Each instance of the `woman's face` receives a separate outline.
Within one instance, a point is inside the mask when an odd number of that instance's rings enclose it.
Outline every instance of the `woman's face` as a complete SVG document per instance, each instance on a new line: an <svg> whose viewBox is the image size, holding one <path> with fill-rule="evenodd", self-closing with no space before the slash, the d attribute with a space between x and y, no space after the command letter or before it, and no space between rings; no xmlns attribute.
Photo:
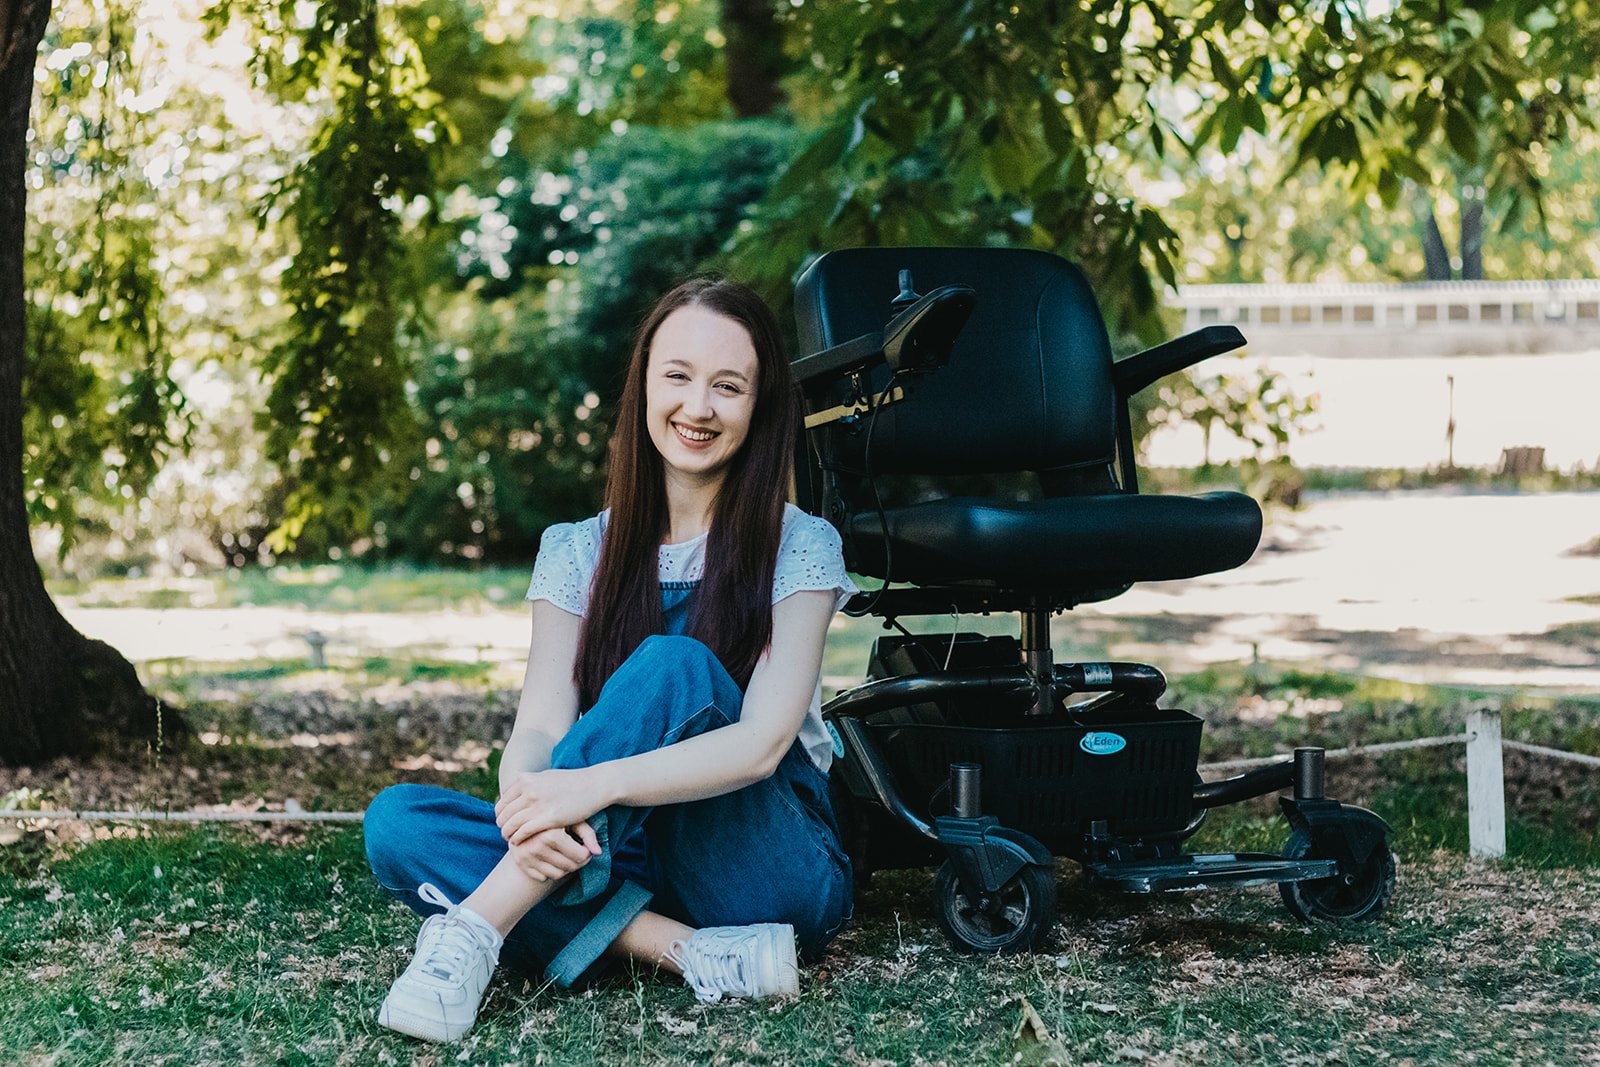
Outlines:
<svg viewBox="0 0 1600 1067"><path fill-rule="evenodd" d="M700 480L718 477L744 444L748 434L757 394L759 363L751 338L741 324L700 306L689 305L672 312L657 329L651 343L646 371L646 419L649 435L669 471Z"/></svg>

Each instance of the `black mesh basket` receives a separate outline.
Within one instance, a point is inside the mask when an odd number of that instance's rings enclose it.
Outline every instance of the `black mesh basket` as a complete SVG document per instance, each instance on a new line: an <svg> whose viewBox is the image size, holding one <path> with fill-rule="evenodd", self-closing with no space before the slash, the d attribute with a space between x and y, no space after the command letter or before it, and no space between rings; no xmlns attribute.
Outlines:
<svg viewBox="0 0 1600 1067"><path fill-rule="evenodd" d="M927 724L872 724L868 726L907 803L925 814L944 814L949 804L939 793L948 780L950 763L969 762L982 765L982 813L1034 836L1055 851L1071 852L1081 842L1091 820L1107 820L1113 833L1127 837L1181 830L1189 820L1203 721L1181 709L1122 708L1080 713L1069 723L1056 718L1042 724L993 728Z"/></svg>

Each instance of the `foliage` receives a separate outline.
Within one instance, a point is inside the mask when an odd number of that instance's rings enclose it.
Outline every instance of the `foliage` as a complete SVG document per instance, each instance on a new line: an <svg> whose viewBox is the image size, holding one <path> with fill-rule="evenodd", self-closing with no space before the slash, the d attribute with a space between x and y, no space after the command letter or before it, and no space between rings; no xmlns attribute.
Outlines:
<svg viewBox="0 0 1600 1067"><path fill-rule="evenodd" d="M160 248L162 228L151 203L158 196L150 177L157 169L146 126L152 99L139 93L133 9L116 0L84 0L69 21L57 24L43 39L38 129L31 140L26 180L39 204L26 237L30 286L24 298L28 346L24 393L24 472L30 521L56 525L63 531L62 552L71 546L83 500L124 502L144 493L165 456L188 445L192 428L187 402L173 377L166 326ZM46 185L67 192L41 199L36 192Z"/></svg>
<svg viewBox="0 0 1600 1067"><path fill-rule="evenodd" d="M1206 179L1177 182L1167 208L1184 242L1183 280L1204 283L1277 282L1414 282L1426 276L1415 203L1432 195L1431 209L1447 232L1460 229L1465 196L1477 193L1472 185L1424 190L1408 180L1412 190L1391 207L1374 191L1353 198L1344 175L1303 168L1291 173L1292 161L1280 145L1253 133L1242 140L1233 166L1214 153L1207 153ZM1587 128L1537 155L1541 210L1513 214L1503 205L1490 216L1482 254L1486 278L1533 279L1591 276L1600 268L1593 243L1585 239L1600 222L1600 132Z"/></svg>
<svg viewBox="0 0 1600 1067"><path fill-rule="evenodd" d="M282 282L291 317L284 337L267 356L264 369L272 385L263 417L267 457L281 468L288 484L282 520L269 541L279 551L293 544L310 522L344 534L359 532L368 522L371 495L392 471L390 456L416 433L412 411L406 401L405 335L417 331L420 288L409 270L400 235L407 211L415 223L429 215L434 187L431 146L443 135L417 51L377 0L337 0L307 7L243 0L221 0L205 14L212 33L220 33L232 17L244 18L252 33L254 71L284 100L322 104L324 117L303 160L271 190L263 206L264 218L281 212L290 222L296 246Z"/></svg>
<svg viewBox="0 0 1600 1067"><path fill-rule="evenodd" d="M35 164L28 439L31 518L73 536L91 522L165 536L169 553L245 562L268 529L307 555L354 548L467 557L526 553L541 525L594 507L612 373L637 309L676 275L716 264L753 281L782 307L796 271L823 248L866 243L1011 244L1047 248L1083 263L1117 337L1159 338L1158 291L1174 281L1350 273L1395 278L1416 274L1415 204L1428 204L1443 224L1484 202L1500 231L1484 252L1490 271L1567 271L1588 263L1585 220L1593 217L1592 64L1600 13L1572 0L1281 4L973 0L963 5L822 0L779 6L789 108L774 125L724 128L729 47L715 0L485 7L456 0L206 0L213 42L243 41L233 75L154 91L131 74L159 70L159 51L114 0L62 0L46 57ZM219 99L250 95L271 105L270 138L230 127ZM210 409L184 404L177 382L234 395ZM163 482L155 468L184 443L196 451ZM119 519L111 505L141 496L140 508ZM724 174L717 145L735 145Z"/></svg>
<svg viewBox="0 0 1600 1067"><path fill-rule="evenodd" d="M1311 429L1318 398L1297 395L1282 375L1262 367L1246 369L1233 365L1238 360L1213 360L1198 369L1162 380L1157 387L1158 402L1148 410L1146 425L1152 429L1162 424L1198 424L1203 434L1203 467L1210 467L1213 433L1219 429L1249 446L1250 452L1241 466L1245 490L1258 499L1296 502L1303 482L1289 461L1287 451L1290 439Z"/></svg>
<svg viewBox="0 0 1600 1067"><path fill-rule="evenodd" d="M437 338L417 385L416 401L433 431L411 463L411 489L382 510L384 548L415 559L454 554L470 559L529 559L544 526L595 511L600 505L606 436L634 328L657 296L681 278L715 261L721 246L737 231L789 149L793 133L782 124L748 121L675 130L634 125L579 153L562 171L540 169L499 180L494 201L480 200L475 228L465 233L457 262L465 283L439 317Z"/></svg>

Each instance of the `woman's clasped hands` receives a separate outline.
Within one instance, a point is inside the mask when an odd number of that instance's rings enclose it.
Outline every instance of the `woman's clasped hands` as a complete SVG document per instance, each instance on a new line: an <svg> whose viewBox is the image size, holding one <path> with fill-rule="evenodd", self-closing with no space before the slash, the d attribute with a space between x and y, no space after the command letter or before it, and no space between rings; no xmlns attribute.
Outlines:
<svg viewBox="0 0 1600 1067"><path fill-rule="evenodd" d="M589 818L606 805L592 776L581 770L553 769L516 775L495 804L496 822L519 868L535 881L558 880L578 869L602 851Z"/></svg>

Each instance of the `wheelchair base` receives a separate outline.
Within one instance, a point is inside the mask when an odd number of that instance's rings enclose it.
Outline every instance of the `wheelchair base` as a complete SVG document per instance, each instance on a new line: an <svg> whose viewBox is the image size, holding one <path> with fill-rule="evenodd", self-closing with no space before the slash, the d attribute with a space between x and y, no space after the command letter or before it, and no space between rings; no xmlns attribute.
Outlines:
<svg viewBox="0 0 1600 1067"><path fill-rule="evenodd" d="M1239 887L1318 880L1338 875L1338 863L1331 859L1288 859L1272 854L1234 853L1205 855L1185 855L1171 859L1089 863L1084 866L1085 872L1097 886L1126 893L1143 894L1172 891L1189 891L1220 887Z"/></svg>

